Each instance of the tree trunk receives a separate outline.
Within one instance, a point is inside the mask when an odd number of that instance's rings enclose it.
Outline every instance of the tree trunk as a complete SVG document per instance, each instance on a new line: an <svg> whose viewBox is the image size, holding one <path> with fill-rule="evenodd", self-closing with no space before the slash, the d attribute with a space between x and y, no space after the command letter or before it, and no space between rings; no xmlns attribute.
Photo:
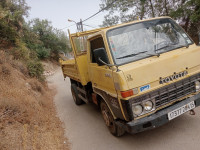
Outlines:
<svg viewBox="0 0 200 150"><path fill-rule="evenodd" d="M154 8L152 2L152 0L149 0L152 12L152 17L155 17Z"/></svg>
<svg viewBox="0 0 200 150"><path fill-rule="evenodd" d="M169 14L167 6L167 0L164 0L164 5L166 16L169 16Z"/></svg>
<svg viewBox="0 0 200 150"><path fill-rule="evenodd" d="M145 6L145 1L143 0L141 2L141 8L142 6L140 14L140 20L144 20L143 19L145 12L145 8L144 4Z"/></svg>
<svg viewBox="0 0 200 150"><path fill-rule="evenodd" d="M187 33L188 31L188 30L190 19L191 18L187 17L185 23L184 28Z"/></svg>

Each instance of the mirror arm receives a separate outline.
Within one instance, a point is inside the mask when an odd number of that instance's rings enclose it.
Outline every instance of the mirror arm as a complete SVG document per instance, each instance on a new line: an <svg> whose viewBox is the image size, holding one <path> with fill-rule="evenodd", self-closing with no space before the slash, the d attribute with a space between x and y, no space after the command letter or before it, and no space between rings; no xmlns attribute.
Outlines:
<svg viewBox="0 0 200 150"><path fill-rule="evenodd" d="M101 63L109 67L110 70L110 66L111 67L115 66L117 69L117 73L119 71L121 70L119 70L117 65L115 65L109 64L105 63L100 57L98 58Z"/></svg>
<svg viewBox="0 0 200 150"><path fill-rule="evenodd" d="M109 67L116 66L114 65L109 64L105 63L100 57L98 58L101 63Z"/></svg>

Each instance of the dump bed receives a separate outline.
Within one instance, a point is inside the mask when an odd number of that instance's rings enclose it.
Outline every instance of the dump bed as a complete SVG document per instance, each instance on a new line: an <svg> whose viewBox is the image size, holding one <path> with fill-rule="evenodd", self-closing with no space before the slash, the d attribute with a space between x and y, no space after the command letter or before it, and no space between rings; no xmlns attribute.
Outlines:
<svg viewBox="0 0 200 150"><path fill-rule="evenodd" d="M87 56L86 54L81 54L83 55L78 56L73 59L69 60L60 60L61 67L63 72L63 75L66 79L66 77L70 77L69 78L79 82L83 85L86 85L89 81L88 73Z"/></svg>
<svg viewBox="0 0 200 150"><path fill-rule="evenodd" d="M63 61L65 60L60 60L60 63L62 67L62 71L64 76L64 78L69 77L77 81L80 81L80 79L77 66L75 62L75 59L70 59L72 60L67 60Z"/></svg>

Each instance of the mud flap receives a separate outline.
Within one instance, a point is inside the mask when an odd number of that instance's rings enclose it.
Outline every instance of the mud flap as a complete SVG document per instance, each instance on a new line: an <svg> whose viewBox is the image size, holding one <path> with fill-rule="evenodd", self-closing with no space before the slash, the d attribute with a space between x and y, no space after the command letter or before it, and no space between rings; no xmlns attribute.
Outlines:
<svg viewBox="0 0 200 150"><path fill-rule="evenodd" d="M123 125L125 124L119 121L115 121L115 122L117 129L117 135L118 137L123 135L126 131L125 128L126 126Z"/></svg>

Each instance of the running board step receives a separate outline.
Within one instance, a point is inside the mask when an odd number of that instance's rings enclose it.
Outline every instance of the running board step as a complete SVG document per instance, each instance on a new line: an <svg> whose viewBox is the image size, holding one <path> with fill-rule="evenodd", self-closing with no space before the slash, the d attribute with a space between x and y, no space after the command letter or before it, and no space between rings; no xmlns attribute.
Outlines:
<svg viewBox="0 0 200 150"><path fill-rule="evenodd" d="M80 94L78 94L78 97L86 103L88 103L88 100L85 98Z"/></svg>

